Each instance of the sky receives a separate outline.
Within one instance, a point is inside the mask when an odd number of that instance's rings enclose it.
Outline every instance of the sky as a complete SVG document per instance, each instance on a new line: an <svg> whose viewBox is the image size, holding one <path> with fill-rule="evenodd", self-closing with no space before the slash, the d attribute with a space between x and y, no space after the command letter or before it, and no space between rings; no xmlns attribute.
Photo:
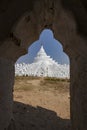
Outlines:
<svg viewBox="0 0 87 130"><path fill-rule="evenodd" d="M60 42L54 38L53 33L51 30L47 29L46 29L42 31L40 35L38 40L33 43L32 44L28 49L28 54L25 55L20 57L17 61L17 63L32 63L38 51L40 50L42 44L44 48L46 53L54 60L60 64L70 64L68 56L63 52L63 50L62 46Z"/></svg>

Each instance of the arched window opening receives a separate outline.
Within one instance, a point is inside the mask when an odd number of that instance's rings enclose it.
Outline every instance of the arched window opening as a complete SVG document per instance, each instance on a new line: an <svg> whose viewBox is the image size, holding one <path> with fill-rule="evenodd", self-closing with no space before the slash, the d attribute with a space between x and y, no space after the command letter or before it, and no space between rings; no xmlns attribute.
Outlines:
<svg viewBox="0 0 87 130"><path fill-rule="evenodd" d="M39 40L35 41L29 48L29 52L28 54L23 56L18 59L15 65L15 75L14 100L18 102L22 101L21 102L28 105L24 106L26 105L23 106L24 117L26 117L26 115L25 111L27 111L27 118L29 114L29 117L30 121L35 127L38 126L38 130L42 126L46 129L52 130L56 128L57 129L64 129L62 128L69 130L70 122L70 102L69 89L70 79L69 81L70 76L69 65L70 65L68 56L63 52L63 49L61 43L55 39L51 30L47 29L44 29L40 35ZM38 124L35 124L35 119L37 123ZM22 123L25 123L26 125L26 121ZM59 121L61 125L58 124ZM32 126L33 125L30 126L30 130ZM48 122L48 118L50 119ZM22 117L23 119L23 114Z"/></svg>
<svg viewBox="0 0 87 130"><path fill-rule="evenodd" d="M48 77L65 78L69 78L69 60L68 56L63 52L62 44L61 46L60 42L55 39L51 30L47 29L45 29L40 35L40 36L39 40L33 43L29 48L29 53L27 55L23 56L20 58L18 60L15 66L16 66L16 70L15 74L17 75L24 76L28 75L29 76L37 76L39 77L41 72L45 78L46 76ZM40 71L43 69L44 72L42 72ZM48 74L47 72L48 69Z"/></svg>

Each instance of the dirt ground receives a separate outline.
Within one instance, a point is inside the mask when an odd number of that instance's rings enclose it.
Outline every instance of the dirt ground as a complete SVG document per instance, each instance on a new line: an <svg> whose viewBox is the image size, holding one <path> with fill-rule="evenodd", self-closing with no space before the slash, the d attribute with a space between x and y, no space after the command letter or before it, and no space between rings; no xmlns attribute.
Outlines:
<svg viewBox="0 0 87 130"><path fill-rule="evenodd" d="M53 80L45 80L44 78L40 78L34 79L27 77L28 78L23 77L21 78L16 78L15 82L14 93L14 107L13 109L14 117L16 124L15 129L20 130L71 130L70 125L70 105L69 86L69 82Z"/></svg>

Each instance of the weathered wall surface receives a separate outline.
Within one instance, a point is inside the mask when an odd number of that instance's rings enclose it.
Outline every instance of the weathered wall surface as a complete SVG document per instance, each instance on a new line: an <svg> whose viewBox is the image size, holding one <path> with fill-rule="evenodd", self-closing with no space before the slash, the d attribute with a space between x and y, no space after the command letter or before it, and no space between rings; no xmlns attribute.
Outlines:
<svg viewBox="0 0 87 130"><path fill-rule="evenodd" d="M10 60L5 59L1 58L0 59L0 130L4 130L4 128L6 128L9 124L9 123L13 118L12 108L13 106L13 93L14 77L14 63Z"/></svg>
<svg viewBox="0 0 87 130"><path fill-rule="evenodd" d="M0 96L3 91L2 100L0 98L0 105L4 104L3 107L3 112L2 111L1 106L0 108L0 112L2 112L0 115L0 122L2 121L0 128L2 130L7 127L12 117L12 88L14 81L14 72L13 65L16 60L22 55L26 53L27 53L28 46L32 44L33 41L37 40L41 31L45 28L49 28L53 30L56 39L58 39L62 44L65 52L69 55L71 64L71 85L70 89L71 99L71 119L73 130L87 130L87 114L86 116L87 110L87 103L86 105L87 97L87 80L86 82L87 76L87 57L86 59L87 53L87 31L86 26L87 22L86 9L87 2L85 0L81 0L75 1L77 0L70 0L72 1L67 0L66 2L63 0L31 0L1 0L0 3L0 70L0 80ZM7 112L6 106L6 102L9 107L8 111ZM3 114L4 113L6 113L4 117ZM4 124L4 128L3 127L3 122ZM7 75L4 74L7 73Z"/></svg>
<svg viewBox="0 0 87 130"><path fill-rule="evenodd" d="M71 95L71 103L70 101L71 107L71 119L73 123L72 122L73 128L73 129L82 130L82 129L86 130L87 128L87 103L86 104L87 100L87 62L86 57L80 56L78 57L73 57L71 60L71 85L70 89L71 93L70 91Z"/></svg>

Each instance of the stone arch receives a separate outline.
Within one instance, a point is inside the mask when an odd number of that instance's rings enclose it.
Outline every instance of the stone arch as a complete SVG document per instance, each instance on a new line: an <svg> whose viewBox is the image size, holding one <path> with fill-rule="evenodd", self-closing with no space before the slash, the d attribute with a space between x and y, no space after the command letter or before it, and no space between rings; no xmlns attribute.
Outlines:
<svg viewBox="0 0 87 130"><path fill-rule="evenodd" d="M59 39L60 42L63 43L63 47L65 52L69 55L75 55L75 52L78 56L79 54L79 52L83 54L82 43L83 42L85 46L85 40L79 36L79 35L77 32L77 28L76 23L74 19L74 18L70 12L67 13L63 7L60 0L58 1L55 0L54 2L53 0L50 2L49 0L47 1L43 1L43 2L39 0L35 2L32 8L34 8L28 12L26 12L23 14L24 15L18 18L20 19L16 21L16 25L15 23L11 28L10 33L7 38L4 42L3 44L5 44L8 42L9 44L7 48L8 49L12 49L15 44L16 46L13 52L14 53L18 50L19 56L27 52L27 47L35 41L38 37L41 31L45 28L51 28L54 33L55 38L58 39ZM13 42L14 45L12 45L12 48L11 48L10 42ZM0 52L2 53L2 51L6 50L6 48L5 48ZM6 53L6 57L8 57L9 54ZM18 57L17 55L17 58L12 55L16 60ZM78 43L80 44L78 48ZM0 55L3 57L2 54ZM78 49L78 50L76 49L77 47ZM8 51L10 52L12 50ZM72 38L73 35L73 40ZM9 47L10 45L10 48ZM11 58L12 60L12 57Z"/></svg>
<svg viewBox="0 0 87 130"><path fill-rule="evenodd" d="M76 10L69 11L66 11L63 4L62 5L62 0L46 0L42 1L40 0L36 1L32 0L32 2L27 0L21 4L20 11L19 10L20 1L15 0L15 2L11 1L7 1L7 5L2 2L1 5L3 6L0 9L1 14L0 15L1 19L0 24L1 28L0 33L0 37L1 40L0 45L0 69L1 67L0 74L1 78L0 83L3 87L0 88L0 90L2 94L2 99L0 102L0 104L4 104L2 109L1 107L0 112L1 113L0 120L3 123L0 125L0 129L4 130L3 129L8 126L10 121L12 117L12 88L14 81L14 67L13 67L15 62L18 58L19 57L24 54L27 53L27 49L30 44L37 39L41 31L45 28L50 28L53 30L55 38L62 42L63 43L63 47L65 52L69 55L70 59L71 67L71 86L70 90L71 98L71 120L73 129L86 130L87 128L87 117L85 113L87 113L87 104L86 106L85 102L87 99L86 93L87 91L86 83L87 73L86 69L87 67L87 59L86 61L87 52L86 37L81 36L78 32L77 29L78 18L80 18L76 15L75 14ZM85 11L83 5L79 1L79 6L77 6L81 13L85 15ZM5 24L5 22L2 22L2 19L5 20L9 21ZM3 112L7 113L5 117L3 117ZM6 103L8 106L8 108L4 110L3 108L6 107ZM6 27L6 31L2 31L4 27ZM77 4L78 3L72 3L75 5L75 9ZM84 25L82 24L81 28L82 27L86 26ZM5 72L7 72L7 76L6 77ZM14 16L13 18L12 14L13 12ZM80 9L80 7L83 7L83 8ZM10 21L7 19L10 18ZM81 87L84 86L84 89ZM15 12L14 10L16 10L16 13ZM86 19L83 20L86 21ZM21 15L24 14L23 16ZM15 25L13 24L16 23ZM84 30L83 33L84 35ZM86 30L85 33L86 35ZM5 70L4 72L2 71Z"/></svg>

